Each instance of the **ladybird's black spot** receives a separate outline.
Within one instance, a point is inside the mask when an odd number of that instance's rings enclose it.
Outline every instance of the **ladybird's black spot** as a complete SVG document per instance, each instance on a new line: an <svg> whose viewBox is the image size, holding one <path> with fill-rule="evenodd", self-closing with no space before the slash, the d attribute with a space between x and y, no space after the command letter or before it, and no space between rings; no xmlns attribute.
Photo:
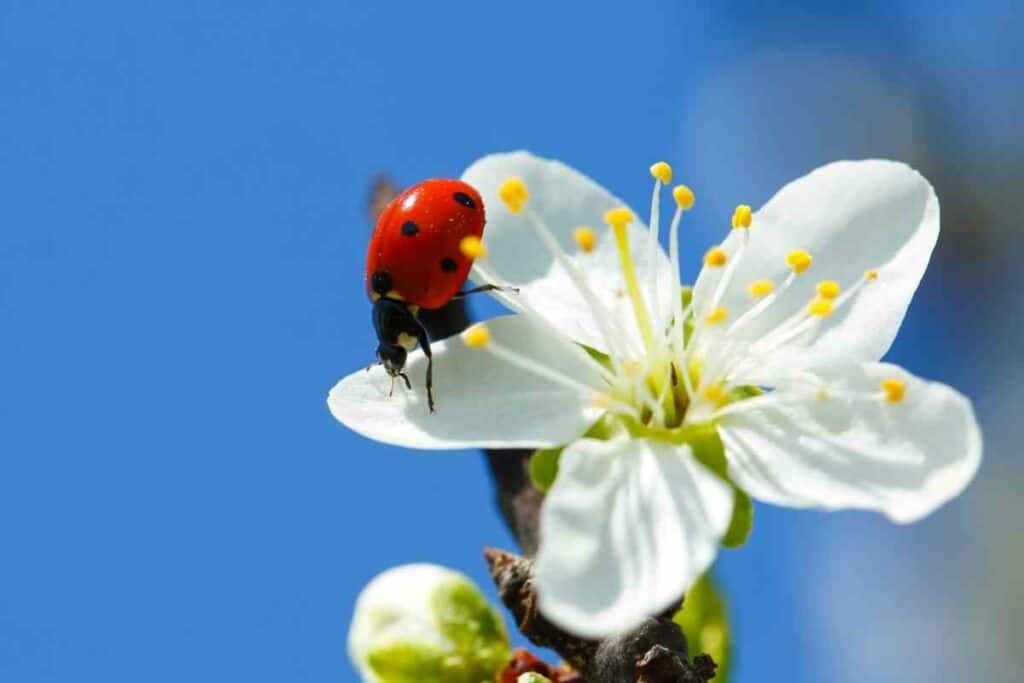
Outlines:
<svg viewBox="0 0 1024 683"><path fill-rule="evenodd" d="M463 192L456 192L453 196L456 202L468 208L472 209L476 209L476 204L472 198L467 194Z"/></svg>
<svg viewBox="0 0 1024 683"><path fill-rule="evenodd" d="M419 227L415 222L411 221L407 221L401 226L401 231L403 235L408 237L415 236L419 231Z"/></svg>
<svg viewBox="0 0 1024 683"><path fill-rule="evenodd" d="M449 257L443 258L440 264L443 271L448 273L456 271L458 266L456 261Z"/></svg>
<svg viewBox="0 0 1024 683"><path fill-rule="evenodd" d="M391 275L385 271L378 271L373 274L371 278L371 285L374 292L383 296L389 292L393 288L393 283Z"/></svg>

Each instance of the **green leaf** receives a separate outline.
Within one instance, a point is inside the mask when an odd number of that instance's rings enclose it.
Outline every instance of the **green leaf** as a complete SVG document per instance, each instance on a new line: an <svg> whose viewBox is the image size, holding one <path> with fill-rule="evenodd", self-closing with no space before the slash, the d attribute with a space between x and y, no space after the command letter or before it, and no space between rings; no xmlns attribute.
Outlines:
<svg viewBox="0 0 1024 683"><path fill-rule="evenodd" d="M438 586L431 597L431 607L439 631L454 645L462 678L450 679L475 683L494 679L510 655L508 637L500 617L473 584L467 581L452 581Z"/></svg>
<svg viewBox="0 0 1024 683"><path fill-rule="evenodd" d="M729 526L722 540L722 545L729 548L738 548L745 544L751 534L753 526L754 508L750 496L734 485L734 507Z"/></svg>
<svg viewBox="0 0 1024 683"><path fill-rule="evenodd" d="M535 486L542 492L547 492L554 482L558 472L558 466L562 448L540 449L534 452L529 461L528 466L529 475Z"/></svg>
<svg viewBox="0 0 1024 683"><path fill-rule="evenodd" d="M708 572L690 590L686 595L682 609L675 614L673 619L683 630L688 642L691 656L703 653L709 654L718 665L714 683L727 683L731 648L730 631L725 603Z"/></svg>

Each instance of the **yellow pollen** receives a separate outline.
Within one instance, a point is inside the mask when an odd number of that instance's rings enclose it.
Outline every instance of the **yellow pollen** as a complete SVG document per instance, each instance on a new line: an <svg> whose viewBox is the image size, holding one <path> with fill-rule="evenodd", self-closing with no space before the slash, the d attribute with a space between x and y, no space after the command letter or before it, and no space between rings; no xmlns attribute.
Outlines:
<svg viewBox="0 0 1024 683"><path fill-rule="evenodd" d="M499 197L511 213L516 214L520 213L530 197L525 184L520 178L514 177L509 177L499 186L498 191Z"/></svg>
<svg viewBox="0 0 1024 683"><path fill-rule="evenodd" d="M586 253L592 252L596 246L597 242L597 237L594 231L590 228L586 226L580 226L575 229L573 233L573 238L581 250Z"/></svg>
<svg viewBox="0 0 1024 683"><path fill-rule="evenodd" d="M459 248L462 254L471 259L481 259L487 256L487 250L479 237L470 235L464 238L460 241Z"/></svg>
<svg viewBox="0 0 1024 683"><path fill-rule="evenodd" d="M479 323L472 326L463 333L462 337L464 342L469 348L478 349L486 348L490 343L491 338L489 330L484 323Z"/></svg>
<svg viewBox="0 0 1024 683"><path fill-rule="evenodd" d="M672 189L673 197L678 207L685 211L691 209L695 202L695 196L692 190L687 185L678 185Z"/></svg>
<svg viewBox="0 0 1024 683"><path fill-rule="evenodd" d="M830 300L838 297L841 292L841 287L835 280L826 280L818 283L816 287L816 291L821 298Z"/></svg>
<svg viewBox="0 0 1024 683"><path fill-rule="evenodd" d="M829 394L827 390L823 387L819 387L816 393L816 397L819 401L823 401L828 400Z"/></svg>
<svg viewBox="0 0 1024 683"><path fill-rule="evenodd" d="M706 252L704 259L705 265L712 268L716 268L724 266L728 262L728 257L725 251L720 247L714 247Z"/></svg>
<svg viewBox="0 0 1024 683"><path fill-rule="evenodd" d="M886 402L895 403L900 403L904 399L906 392L906 386L904 382L898 379L893 378L889 378L881 381L881 388L885 395Z"/></svg>
<svg viewBox="0 0 1024 683"><path fill-rule="evenodd" d="M716 325L724 321L728 316L726 309L722 307L717 307L705 317L705 323L712 325Z"/></svg>
<svg viewBox="0 0 1024 683"><path fill-rule="evenodd" d="M865 279L869 281L873 281L877 279L879 275L877 269L868 269L864 275Z"/></svg>
<svg viewBox="0 0 1024 683"><path fill-rule="evenodd" d="M754 282L749 285L748 290L751 297L758 298L762 298L772 293L775 288L774 281L763 279Z"/></svg>
<svg viewBox="0 0 1024 683"><path fill-rule="evenodd" d="M607 211L604 215L604 220L613 228L617 230L624 230L628 225L634 221L634 215L628 208L620 207Z"/></svg>
<svg viewBox="0 0 1024 683"><path fill-rule="evenodd" d="M735 229L743 228L744 229L750 228L752 221L752 208L748 205L738 205L735 210L732 219L732 227Z"/></svg>
<svg viewBox="0 0 1024 683"><path fill-rule="evenodd" d="M786 257L786 263L796 274L800 274L806 271L811 265L813 260L811 255L807 252L803 250L795 250L789 252Z"/></svg>
<svg viewBox="0 0 1024 683"><path fill-rule="evenodd" d="M653 177L663 184L667 184L671 182L672 176L672 167L667 163L663 161L659 161L650 167L650 172Z"/></svg>
<svg viewBox="0 0 1024 683"><path fill-rule="evenodd" d="M810 315L823 318L829 316L833 311L833 303L827 299L819 298L812 301L808 305L807 310Z"/></svg>
<svg viewBox="0 0 1024 683"><path fill-rule="evenodd" d="M726 397L725 391L723 389L718 383L707 387L702 393L703 397L707 400L713 403L720 404L725 401Z"/></svg>

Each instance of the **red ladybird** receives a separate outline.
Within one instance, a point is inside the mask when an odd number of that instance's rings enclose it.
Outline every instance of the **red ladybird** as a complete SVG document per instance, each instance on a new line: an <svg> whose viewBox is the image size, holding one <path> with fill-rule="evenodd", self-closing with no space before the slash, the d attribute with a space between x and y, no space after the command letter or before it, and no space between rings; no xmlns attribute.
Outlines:
<svg viewBox="0 0 1024 683"><path fill-rule="evenodd" d="M493 285L486 285L464 292L460 291L472 266L472 260L463 254L460 245L467 236L481 238L485 223L484 204L478 192L463 181L450 179L432 179L418 183L396 196L381 212L369 244L366 271L366 288L373 304L373 321L379 342L376 356L392 378L400 377L411 390L411 384L403 371L408 353L420 344L428 360L426 384L430 412L434 410L432 390L432 355L426 331L416 317L419 310L440 308L453 299L475 292L496 289Z"/></svg>

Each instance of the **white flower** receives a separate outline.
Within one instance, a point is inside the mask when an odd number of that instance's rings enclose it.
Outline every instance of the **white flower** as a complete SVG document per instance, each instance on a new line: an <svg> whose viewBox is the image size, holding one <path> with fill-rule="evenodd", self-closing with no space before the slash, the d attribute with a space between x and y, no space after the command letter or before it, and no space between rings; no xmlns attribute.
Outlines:
<svg viewBox="0 0 1024 683"><path fill-rule="evenodd" d="M401 683L414 680L424 683L475 683L494 679L510 655L507 636L501 619L485 600L471 580L457 572L432 564L410 564L391 569L377 576L364 589L357 600L348 642L349 655L366 683Z"/></svg>
<svg viewBox="0 0 1024 683"><path fill-rule="evenodd" d="M969 401L948 386L926 382L882 362L928 263L939 229L939 205L929 182L904 164L877 160L830 163L785 187L760 210L738 206L725 242L708 250L690 302L680 294L678 234L681 218L695 198L685 185L672 189L676 207L669 233L671 260L658 245L659 195L672 176L668 164L655 164L650 232L614 197L592 180L561 164L521 152L484 157L463 174L488 202L487 260L476 262L474 279L518 287L495 295L517 313L435 345L437 414L428 414L422 388L387 399L388 378L381 369L351 374L332 389L328 406L339 421L376 440L422 448L565 446L557 478L544 503L536 568L541 610L556 623L583 636L600 637L619 632L672 605L711 563L732 516L735 484L758 499L787 506L873 509L900 523L919 519L964 490L981 461L981 436ZM411 354L409 375L422 377L424 357Z"/></svg>

